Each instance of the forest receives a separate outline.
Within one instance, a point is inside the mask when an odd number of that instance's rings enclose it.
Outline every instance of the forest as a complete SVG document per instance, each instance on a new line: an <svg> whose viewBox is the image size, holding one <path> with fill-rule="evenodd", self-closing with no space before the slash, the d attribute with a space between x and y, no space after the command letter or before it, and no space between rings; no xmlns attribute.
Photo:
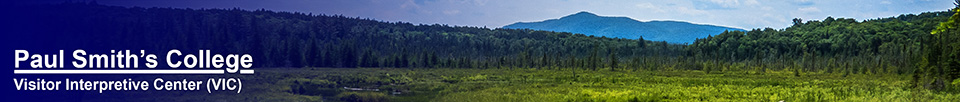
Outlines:
<svg viewBox="0 0 960 102"><path fill-rule="evenodd" d="M798 78L837 75L841 78L856 76L909 76L908 89L930 90L936 92L960 92L960 40L960 28L958 9L901 15L893 17L862 20L829 17L819 20L793 19L793 25L783 29L765 28L746 31L730 31L697 40L690 44L678 44L640 39L612 38L579 34L521 29L509 29L377 21L373 19L335 15L263 10L166 8L153 8L108 6L91 3L64 3L60 4L22 6L12 11L10 32L23 35L10 40L17 42L37 42L64 49L79 48L90 50L105 50L121 48L138 48L152 51L210 49L215 49L224 53L247 53L259 60L254 66L258 68L326 68L358 70L365 68L381 68L419 70L448 70L453 69L478 70L543 70L539 73L558 73L572 70L575 78L580 73L606 72L617 73L640 72L646 73L694 71L702 75L740 73L754 75L770 74L774 75L785 74ZM26 46L12 45L23 49L45 49ZM111 43L115 42L139 42L137 43Z"/></svg>

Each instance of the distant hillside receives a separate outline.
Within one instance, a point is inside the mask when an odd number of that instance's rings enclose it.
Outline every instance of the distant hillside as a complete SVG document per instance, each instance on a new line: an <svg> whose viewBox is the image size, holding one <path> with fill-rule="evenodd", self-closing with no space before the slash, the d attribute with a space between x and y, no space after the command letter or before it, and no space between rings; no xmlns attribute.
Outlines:
<svg viewBox="0 0 960 102"><path fill-rule="evenodd" d="M710 25L694 24L686 22L676 21L653 21L645 22L639 21L625 17L607 17L599 16L595 14L587 12L580 12L575 14L566 16L558 19L552 19L539 22L519 22L505 26L502 28L517 29L522 29L526 28L531 29L564 32L579 33L589 35L634 39L642 37L647 40L656 41L666 41L672 43L691 43L698 38L704 38L711 35L716 35L721 33L726 30L743 30L735 28Z"/></svg>
<svg viewBox="0 0 960 102"><path fill-rule="evenodd" d="M193 52L199 49L211 49L218 53L240 53L249 54L259 61L255 67L326 67L345 68L368 67L425 68L495 68L511 66L520 67L531 67L570 63L565 61L579 60L577 67L597 68L612 55L623 59L653 56L662 57L680 56L685 54L684 45L629 39L602 38L564 32L560 32L508 29L494 29L475 27L455 27L438 24L427 25L402 22L386 22L350 17L265 10L213 9L155 8L108 6L85 3L65 3L61 4L16 6L4 24L12 30L5 30L8 34L0 34L10 48L34 50L39 49L83 49L93 53L97 51L102 52L120 48L141 49L148 51L163 51L174 49Z"/></svg>

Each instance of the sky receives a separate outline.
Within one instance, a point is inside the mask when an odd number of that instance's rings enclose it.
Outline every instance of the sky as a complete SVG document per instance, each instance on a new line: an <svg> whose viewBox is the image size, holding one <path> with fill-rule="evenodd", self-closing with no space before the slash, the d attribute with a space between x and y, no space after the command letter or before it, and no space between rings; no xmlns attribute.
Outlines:
<svg viewBox="0 0 960 102"><path fill-rule="evenodd" d="M590 12L603 16L616 16L627 17L642 21L663 20L687 21L692 23L718 25L746 29L763 28L767 27L780 29L792 25L791 21L794 17L806 20L821 20L829 16L836 18L853 18L859 20L882 18L896 16L902 14L916 14L933 11L944 11L953 7L953 0L96 0L99 4L119 6L194 8L238 8L250 10L263 9L278 11L285 11L367 18L390 22L406 22L422 24L440 24L497 28L517 22L532 22L558 18L582 11Z"/></svg>

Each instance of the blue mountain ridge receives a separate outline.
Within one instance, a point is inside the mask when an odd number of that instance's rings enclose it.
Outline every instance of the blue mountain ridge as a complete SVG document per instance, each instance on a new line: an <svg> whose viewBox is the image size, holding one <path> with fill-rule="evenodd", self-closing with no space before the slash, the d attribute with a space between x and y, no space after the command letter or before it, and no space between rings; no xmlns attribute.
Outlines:
<svg viewBox="0 0 960 102"><path fill-rule="evenodd" d="M732 31L736 30L745 31L742 29L712 25L696 24L679 21L654 21L644 22L625 17L610 17L600 16L586 11L583 11L556 19L551 19L538 22L519 22L501 27L509 29L527 29L551 31L576 33L588 35L601 36L617 38L637 39L642 36L645 40L658 41L665 41L669 43L692 43L698 38L704 38L713 35L717 35L727 30Z"/></svg>

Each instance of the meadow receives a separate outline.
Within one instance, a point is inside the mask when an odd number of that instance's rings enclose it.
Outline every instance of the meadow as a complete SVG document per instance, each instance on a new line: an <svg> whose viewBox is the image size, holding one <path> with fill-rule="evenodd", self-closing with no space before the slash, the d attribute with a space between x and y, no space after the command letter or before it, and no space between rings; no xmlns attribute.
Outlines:
<svg viewBox="0 0 960 102"><path fill-rule="evenodd" d="M450 101L463 102L622 102L681 101L800 101L809 102L832 101L939 101L960 100L960 94L953 92L939 92L911 87L909 75L883 74L843 75L810 72L797 76L788 71L772 71L763 73L751 72L715 72L708 74L701 71L679 71L581 70L503 69L416 69L380 68L261 68L255 76L240 76L252 84L243 95L252 97L241 101L352 101L375 102L391 101L398 102Z"/></svg>

